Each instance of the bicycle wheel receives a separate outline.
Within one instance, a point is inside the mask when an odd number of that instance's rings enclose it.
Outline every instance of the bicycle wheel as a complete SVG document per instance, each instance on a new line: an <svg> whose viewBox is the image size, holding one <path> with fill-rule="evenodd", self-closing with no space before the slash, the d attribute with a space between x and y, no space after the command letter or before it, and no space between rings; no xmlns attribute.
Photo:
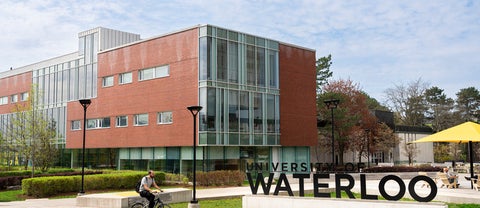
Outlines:
<svg viewBox="0 0 480 208"><path fill-rule="evenodd" d="M143 208L145 205L142 203L138 202L134 204L129 208Z"/></svg>

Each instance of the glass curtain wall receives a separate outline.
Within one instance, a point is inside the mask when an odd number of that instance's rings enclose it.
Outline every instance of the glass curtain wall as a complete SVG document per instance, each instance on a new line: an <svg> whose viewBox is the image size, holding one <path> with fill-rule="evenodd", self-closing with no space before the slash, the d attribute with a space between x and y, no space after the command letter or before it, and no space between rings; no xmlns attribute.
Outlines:
<svg viewBox="0 0 480 208"><path fill-rule="evenodd" d="M205 108L200 113L199 144L204 145L240 145L245 146L280 145L279 136L280 119L279 110L278 61L278 42L237 32L211 26L200 27L199 48L199 87L199 103Z"/></svg>
<svg viewBox="0 0 480 208"><path fill-rule="evenodd" d="M41 100L41 108L45 109L49 118L53 118L57 126L58 144L65 144L66 126L65 122L66 120L66 103L70 101L88 98L92 98L97 96L97 63L98 37L98 32L79 37L79 55L78 59L73 60L34 70L33 71L33 84L37 87L36 92Z"/></svg>

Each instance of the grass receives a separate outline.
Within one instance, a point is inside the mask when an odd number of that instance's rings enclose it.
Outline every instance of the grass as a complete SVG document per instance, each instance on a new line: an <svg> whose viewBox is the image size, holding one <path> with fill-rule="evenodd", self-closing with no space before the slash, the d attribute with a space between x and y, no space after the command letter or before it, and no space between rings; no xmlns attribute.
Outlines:
<svg viewBox="0 0 480 208"><path fill-rule="evenodd" d="M224 199L216 200L200 200L199 203L200 204L202 208L226 208L224 207L233 208L241 208L242 206L242 201L241 197L237 197L237 198ZM187 202L183 203L179 203L171 204L169 205L173 208L184 208L188 206Z"/></svg>
<svg viewBox="0 0 480 208"><path fill-rule="evenodd" d="M224 199L212 200L200 200L201 208L221 208L225 207L234 208L242 208L242 200L240 196L235 198ZM25 200L26 197L23 194L22 190L13 190L9 191L0 191L0 202L19 201ZM480 208L480 204L463 204L447 203L449 208ZM76 194L69 194L53 197L50 199L69 198L74 198L78 195ZM172 208L183 208L188 206L187 202L181 203L170 204ZM360 199L360 194L358 193L353 193L356 199ZM348 198L348 196L342 191L342 198ZM413 201L403 197L402 201ZM384 200L380 195L378 200ZM306 197L313 197L313 195L306 195ZM332 192L332 197L336 196Z"/></svg>
<svg viewBox="0 0 480 208"><path fill-rule="evenodd" d="M20 201L25 200L19 196L21 196L23 195L23 191L21 190L12 190L10 191L4 191L0 192L0 202L18 201Z"/></svg>

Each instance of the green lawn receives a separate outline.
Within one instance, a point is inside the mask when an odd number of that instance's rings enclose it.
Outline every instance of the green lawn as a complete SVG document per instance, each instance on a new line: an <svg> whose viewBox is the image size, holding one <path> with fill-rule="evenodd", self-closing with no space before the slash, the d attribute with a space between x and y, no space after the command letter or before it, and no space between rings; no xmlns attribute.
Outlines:
<svg viewBox="0 0 480 208"><path fill-rule="evenodd" d="M242 200L239 196L238 198L225 199L219 200L199 200L200 207L205 208L226 208L224 207L233 208L241 208L242 206ZM188 203L176 203L175 204L171 204L169 205L173 208L184 208L188 206Z"/></svg>
<svg viewBox="0 0 480 208"><path fill-rule="evenodd" d="M242 201L240 196L236 198L216 200L198 200L202 208L221 208L225 207L234 208L242 208ZM15 190L11 191L0 191L0 202L18 201L25 200L19 196L23 194L22 190ZM448 203L448 208L480 208L480 204L458 204ZM174 203L176 204L171 204L172 208L183 208L188 206L188 203ZM73 198L76 197L76 194L72 195L63 196L55 197L52 198L62 198L69 197ZM355 198L360 198L360 194L354 193ZM348 198L343 192L342 193L342 198ZM406 201L413 201L408 199L403 199ZM305 196L308 197L314 197L313 196ZM334 196L334 194L331 195Z"/></svg>
<svg viewBox="0 0 480 208"><path fill-rule="evenodd" d="M1 191L0 194L0 202L18 201L24 200L23 199L18 197L18 196L23 194L23 191L21 190L13 190L11 191Z"/></svg>

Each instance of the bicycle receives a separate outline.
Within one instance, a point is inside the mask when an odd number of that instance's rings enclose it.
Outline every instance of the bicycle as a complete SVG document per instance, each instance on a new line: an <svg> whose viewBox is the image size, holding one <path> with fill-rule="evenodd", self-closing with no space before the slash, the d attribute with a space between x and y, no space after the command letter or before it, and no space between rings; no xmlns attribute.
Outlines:
<svg viewBox="0 0 480 208"><path fill-rule="evenodd" d="M155 197L154 202L154 208L170 208L172 207L168 204L163 202L160 198L161 193L157 192L158 193L154 193ZM149 204L150 203L146 200L143 201L145 202L137 202L133 204L130 208L148 208Z"/></svg>

